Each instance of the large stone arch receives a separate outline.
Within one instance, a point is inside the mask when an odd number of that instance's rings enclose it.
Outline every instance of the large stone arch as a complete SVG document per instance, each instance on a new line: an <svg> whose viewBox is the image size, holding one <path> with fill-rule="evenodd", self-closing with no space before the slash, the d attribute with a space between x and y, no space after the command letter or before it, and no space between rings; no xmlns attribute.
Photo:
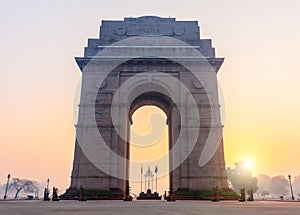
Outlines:
<svg viewBox="0 0 300 215"><path fill-rule="evenodd" d="M75 58L83 74L78 124L76 126L76 137L74 161L70 189L66 194L74 192L82 186L86 189L98 192L98 198L104 198L102 193L106 193L109 199L117 199L122 198L128 184L128 165L129 129L132 113L139 107L146 104L151 104L159 107L168 115L169 135L169 149L174 151L170 154L170 187L175 190L207 190L217 186L227 188L222 135L222 128L216 75L223 62L224 58L216 58L210 40L201 40L197 22L178 22L171 18L143 17L138 19L125 18L124 22L118 21L106 21L102 23L100 39L90 39L83 58Z"/></svg>

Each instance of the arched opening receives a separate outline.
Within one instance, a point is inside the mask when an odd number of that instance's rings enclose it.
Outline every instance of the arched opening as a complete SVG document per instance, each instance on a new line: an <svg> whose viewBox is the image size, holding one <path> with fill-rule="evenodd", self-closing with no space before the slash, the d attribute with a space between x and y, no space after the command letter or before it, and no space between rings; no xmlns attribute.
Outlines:
<svg viewBox="0 0 300 215"><path fill-rule="evenodd" d="M138 195L140 192L145 192L149 189L151 189L152 193L157 192L161 195L163 195L165 191L169 191L169 160L164 160L167 162L162 162L159 158L165 156L169 157L169 132L167 122L167 114L160 108L153 105L143 105L134 110L132 114L131 121L132 123L130 127L130 163L135 162L141 165L130 165L129 182L130 180L131 193Z"/></svg>

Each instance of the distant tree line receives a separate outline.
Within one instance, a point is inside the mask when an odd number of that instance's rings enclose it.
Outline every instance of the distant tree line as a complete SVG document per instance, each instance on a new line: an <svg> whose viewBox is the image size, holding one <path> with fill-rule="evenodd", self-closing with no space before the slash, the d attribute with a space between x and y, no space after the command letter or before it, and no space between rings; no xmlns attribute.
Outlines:
<svg viewBox="0 0 300 215"><path fill-rule="evenodd" d="M227 174L229 183L236 192L239 193L241 188L245 188L246 191L253 190L253 192L260 196L265 197L270 195L274 197L283 196L290 196L290 186L288 181L287 176L279 175L273 177L266 175L261 174L253 177L250 169L246 167L244 162L236 162L234 168L227 168ZM292 184L295 196L300 198L300 175L294 177Z"/></svg>
<svg viewBox="0 0 300 215"><path fill-rule="evenodd" d="M10 181L9 189L11 190L15 190L15 194L14 198L17 199L20 192L21 191L23 191L25 193L35 193L39 191L39 189L37 185L33 181L26 179L13 178L11 182Z"/></svg>
<svg viewBox="0 0 300 215"><path fill-rule="evenodd" d="M227 168L227 175L230 182L234 190L239 193L242 188L245 188L246 191L250 191L252 189L253 192L256 192L258 190L258 186L257 185L258 181L256 177L252 177L252 174L250 169L246 167L244 162L237 162L239 163L235 163L235 168Z"/></svg>
<svg viewBox="0 0 300 215"><path fill-rule="evenodd" d="M38 182L33 180L16 178L13 178L9 180L8 193L10 193L10 196L14 196L15 199L19 198L20 194L33 194L38 196L39 192L43 186L42 184ZM6 184L2 184L0 187L0 192L4 194L6 188Z"/></svg>

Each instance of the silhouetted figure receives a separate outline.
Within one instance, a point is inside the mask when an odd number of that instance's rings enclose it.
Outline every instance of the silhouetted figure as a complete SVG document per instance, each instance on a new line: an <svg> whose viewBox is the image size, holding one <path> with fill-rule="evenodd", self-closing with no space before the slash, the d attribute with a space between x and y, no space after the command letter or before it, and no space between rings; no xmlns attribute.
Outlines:
<svg viewBox="0 0 300 215"><path fill-rule="evenodd" d="M126 181L125 193L124 194L123 201L132 201L133 198L130 194L130 190L129 183L130 182Z"/></svg>
<svg viewBox="0 0 300 215"><path fill-rule="evenodd" d="M170 187L169 196L167 197L167 201L170 202L174 202L175 200L174 196L173 189L174 188Z"/></svg>
<svg viewBox="0 0 300 215"><path fill-rule="evenodd" d="M49 193L49 189L47 188L45 188L44 191L44 196L43 200L46 201L50 201Z"/></svg>
<svg viewBox="0 0 300 215"><path fill-rule="evenodd" d="M77 200L82 201L87 201L87 198L85 196L84 190L82 186L80 186L80 190L79 199Z"/></svg>
<svg viewBox="0 0 300 215"><path fill-rule="evenodd" d="M250 190L250 194L249 192L250 195L248 199L246 200L249 201L254 201L253 192L252 187Z"/></svg>
<svg viewBox="0 0 300 215"><path fill-rule="evenodd" d="M246 200L245 188L242 188L241 191L241 195L239 201L241 202L245 202Z"/></svg>
<svg viewBox="0 0 300 215"><path fill-rule="evenodd" d="M211 201L216 202L220 201L220 198L218 186L216 186L214 196L213 195Z"/></svg>
<svg viewBox="0 0 300 215"><path fill-rule="evenodd" d="M49 185L50 179L47 179L47 185L44 191L44 199L42 200L46 201L50 201L50 199L49 194L50 196Z"/></svg>
<svg viewBox="0 0 300 215"><path fill-rule="evenodd" d="M57 191L58 189L54 187L53 186L52 200L53 201L59 201L59 199Z"/></svg>

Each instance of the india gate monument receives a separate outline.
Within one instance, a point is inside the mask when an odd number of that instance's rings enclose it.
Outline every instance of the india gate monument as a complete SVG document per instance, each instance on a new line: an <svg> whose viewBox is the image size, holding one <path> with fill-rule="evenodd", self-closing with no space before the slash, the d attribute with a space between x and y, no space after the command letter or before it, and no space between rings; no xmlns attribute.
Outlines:
<svg viewBox="0 0 300 215"><path fill-rule="evenodd" d="M122 20L103 20L100 27L100 34L99 38L88 39L87 47L84 48L84 57L76 57L76 61L82 73L81 91L76 129L76 137L73 167L70 187L62 198L69 199L78 197L80 190L84 189L87 196L96 199L121 199L128 198L130 185L129 174L130 168L139 169L143 163L130 160L130 128L134 112L142 106L150 105L158 107L166 114L168 130L168 154L149 162L153 167L157 162L169 164L167 168L160 168L161 176L169 174L169 186L165 189L177 199L188 199L190 194L208 190L219 189L228 189L223 146L223 125L221 121L221 108L218 90L217 74L224 60L215 56L215 50L210 39L201 39L200 28L197 21L178 21L174 18L164 18L151 16L129 17Z"/></svg>

